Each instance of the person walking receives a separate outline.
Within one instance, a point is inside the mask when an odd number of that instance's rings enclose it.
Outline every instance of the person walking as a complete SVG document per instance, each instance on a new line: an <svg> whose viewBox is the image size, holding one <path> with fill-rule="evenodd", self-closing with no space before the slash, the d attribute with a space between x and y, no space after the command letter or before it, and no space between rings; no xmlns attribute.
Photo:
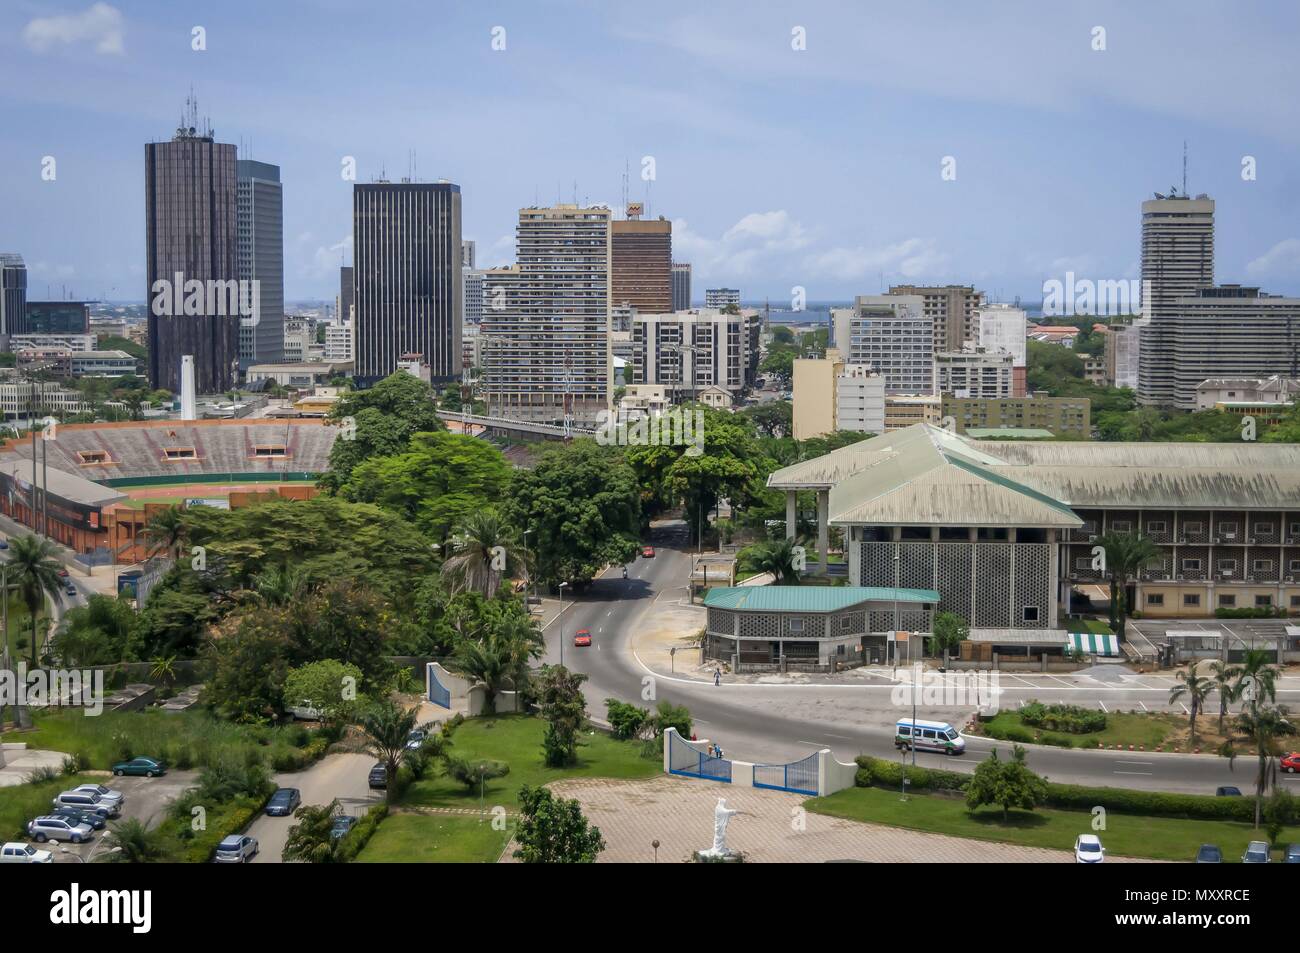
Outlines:
<svg viewBox="0 0 1300 953"><path fill-rule="evenodd" d="M720 667L715 667L714 679L714 683L715 687L720 685L721 676Z"/></svg>

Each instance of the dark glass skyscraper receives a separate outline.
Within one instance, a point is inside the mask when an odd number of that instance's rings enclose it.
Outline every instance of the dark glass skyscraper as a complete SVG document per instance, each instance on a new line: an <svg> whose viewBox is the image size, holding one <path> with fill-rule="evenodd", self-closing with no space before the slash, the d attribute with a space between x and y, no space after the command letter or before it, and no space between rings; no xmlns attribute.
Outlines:
<svg viewBox="0 0 1300 953"><path fill-rule="evenodd" d="M365 387L392 373L403 356L418 355L429 367L432 380L458 380L462 367L461 331L463 314L460 186L450 183L375 183L354 185L354 234L355 374L358 384Z"/></svg>
<svg viewBox="0 0 1300 953"><path fill-rule="evenodd" d="M196 385L198 393L218 393L230 390L235 380L239 351L240 315L230 309L209 306L217 295L206 295L202 314L159 314L162 293L171 294L173 305L186 294L182 283L198 281L210 289L213 282L235 282L239 278L236 250L237 195L236 146L216 143L211 132L191 125L179 127L173 140L145 145L146 198L146 242L149 315L149 378L152 387L179 392L181 356L194 356Z"/></svg>
<svg viewBox="0 0 1300 953"><path fill-rule="evenodd" d="M240 358L241 368L256 364L281 362L284 356L283 237L282 190L279 166L252 160L237 160L237 254L238 276L243 281L257 281L260 294L257 317L245 316L241 318Z"/></svg>
<svg viewBox="0 0 1300 953"><path fill-rule="evenodd" d="M26 332L27 328L26 321L26 304L27 270L22 256L15 253L0 253L0 335L9 335Z"/></svg>

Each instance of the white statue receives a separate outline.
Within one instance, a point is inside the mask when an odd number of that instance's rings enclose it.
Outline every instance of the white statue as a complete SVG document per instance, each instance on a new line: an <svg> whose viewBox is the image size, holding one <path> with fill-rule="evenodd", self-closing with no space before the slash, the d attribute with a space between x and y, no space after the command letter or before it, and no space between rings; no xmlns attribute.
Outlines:
<svg viewBox="0 0 1300 953"><path fill-rule="evenodd" d="M740 812L735 809L729 809L726 805L724 798L719 797L715 808L714 827L714 839L711 849L699 853L701 857L722 857L731 856L733 852L726 846L726 829L731 816Z"/></svg>

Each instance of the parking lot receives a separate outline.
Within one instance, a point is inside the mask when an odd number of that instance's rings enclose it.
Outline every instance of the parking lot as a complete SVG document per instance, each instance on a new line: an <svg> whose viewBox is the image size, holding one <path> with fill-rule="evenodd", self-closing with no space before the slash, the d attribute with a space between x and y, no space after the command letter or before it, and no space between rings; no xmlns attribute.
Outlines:
<svg viewBox="0 0 1300 953"><path fill-rule="evenodd" d="M185 790L196 783L197 773L193 771L173 771L161 778L123 777L119 778L106 776L99 779L99 783L123 793L125 797L125 806L119 819L138 818L151 827L157 826L164 819L166 806ZM79 846L49 843L42 846L53 851L55 862L77 863L102 853L104 835L114 822L110 820L109 827L97 832L91 841Z"/></svg>

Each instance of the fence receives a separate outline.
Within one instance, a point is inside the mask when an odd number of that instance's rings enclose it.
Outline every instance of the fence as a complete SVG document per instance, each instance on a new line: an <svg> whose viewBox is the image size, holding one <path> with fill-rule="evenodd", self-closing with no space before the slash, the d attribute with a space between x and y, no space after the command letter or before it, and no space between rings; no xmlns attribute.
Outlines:
<svg viewBox="0 0 1300 953"><path fill-rule="evenodd" d="M732 765L729 760L711 755L694 744L684 739L674 730L670 730L667 740L669 773L729 783L732 781Z"/></svg>
<svg viewBox="0 0 1300 953"><path fill-rule="evenodd" d="M664 737L664 771L668 774L727 783L739 787L752 787L783 791L810 796L823 796L854 786L857 764L839 762L827 748L795 761L781 764L759 764L710 756L706 749L708 742L704 740L693 742L682 738L674 728L667 728Z"/></svg>
<svg viewBox="0 0 1300 953"><path fill-rule="evenodd" d="M788 791L813 796L818 795L820 753L815 753L798 761L782 764L759 764L754 766L753 775L753 787Z"/></svg>

